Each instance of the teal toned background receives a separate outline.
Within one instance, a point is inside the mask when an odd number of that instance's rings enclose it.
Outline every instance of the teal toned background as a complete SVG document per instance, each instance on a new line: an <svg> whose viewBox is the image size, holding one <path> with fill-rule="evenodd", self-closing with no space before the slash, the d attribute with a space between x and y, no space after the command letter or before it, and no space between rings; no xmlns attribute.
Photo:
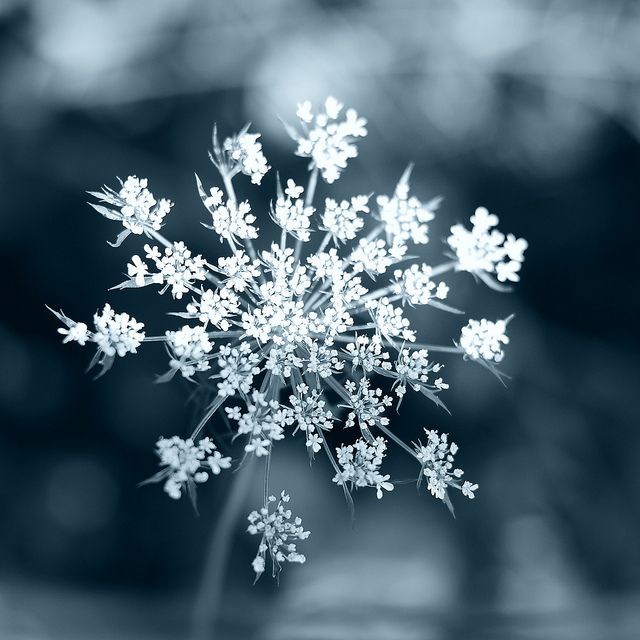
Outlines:
<svg viewBox="0 0 640 640"><path fill-rule="evenodd" d="M393 424L406 440L417 439L423 425L450 432L460 446L459 463L481 487L475 501L456 500L457 520L440 504L405 484L381 501L358 493L356 528L323 460L309 470L301 440L290 439L275 451L273 486L295 487L295 506L313 533L305 546L307 565L289 567L278 588L265 579L251 587L254 540L239 525L232 550L221 637L280 640L571 639L631 640L640 636L640 466L637 261L640 158L640 5L630 1L338 1L0 0L0 257L4 276L0 325L0 638L39 640L183 638L211 529L228 486L223 476L200 490L198 517L186 500L174 504L156 487L135 486L155 471L154 443L159 435L187 434L199 414L186 384L153 385L166 360L160 348L121 361L97 383L84 373L89 352L61 343L45 303L86 319L105 301L135 314L156 334L165 328L170 301L151 292L105 291L121 280L127 259L140 248L135 238L116 250L106 244L118 230L88 208L86 192L131 174L148 177L154 193L175 200L166 233L213 257L222 247L199 223L206 219L194 185L193 171L215 181L207 156L213 121L227 134L249 121L264 134L265 154L282 175L303 179L306 163L297 157L277 118L293 121L297 101L334 95L369 119L369 136L332 193L390 192L409 160L415 162L413 186L418 197L446 197L421 258L437 262L449 225L464 221L480 203L499 215L502 228L530 242L521 282L511 295L496 294L459 275L452 279L451 303L475 317L499 318L515 312L504 370L513 377L506 389L478 366L445 360L450 416L410 396ZM459 328L459 319L428 309L414 320L420 333L446 342ZM244 182L255 208L266 208L276 174L270 172L258 191ZM395 452L388 463L397 476L409 475L402 453Z"/></svg>

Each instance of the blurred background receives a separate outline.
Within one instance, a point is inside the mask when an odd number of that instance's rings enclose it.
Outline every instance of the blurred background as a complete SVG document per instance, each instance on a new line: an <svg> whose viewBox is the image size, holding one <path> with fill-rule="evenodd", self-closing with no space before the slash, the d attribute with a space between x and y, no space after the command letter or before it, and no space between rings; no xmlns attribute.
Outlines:
<svg viewBox="0 0 640 640"><path fill-rule="evenodd" d="M152 292L109 292L139 247L134 237L117 250L108 246L118 229L88 208L86 192L131 174L148 177L152 191L175 202L165 233L214 258L221 247L198 223L205 219L192 177L195 170L213 184L216 178L206 156L213 122L227 135L250 120L263 137L267 160L285 176L304 178L306 162L298 158L277 117L293 122L296 102L334 95L369 119L369 135L332 194L389 193L408 162L415 161L413 191L425 200L439 194L446 197L422 257L437 264L449 225L464 221L480 203L499 215L501 229L529 239L522 280L511 295L498 294L454 275L451 302L476 317L498 318L516 312L503 369L513 377L506 389L479 366L446 360L451 416L409 396L394 424L407 441L418 437L424 425L450 432L460 446L459 463L481 488L475 501L456 500L457 520L438 502L406 484L378 503L374 496L358 493L355 528L328 466L320 460L310 471L299 439L277 448L272 486L295 487L295 507L313 533L305 546L308 563L286 571L278 588L266 579L251 587L254 542L241 523L235 532L218 638L284 640L575 639L629 640L640 637L640 436L636 273L640 151L640 5L632 0L393 0L269 0L181 0L0 0L0 251L4 286L0 332L0 639L184 639L211 531L228 486L224 477L201 488L198 517L186 499L174 504L156 487L135 486L155 471L154 443L159 435L186 434L199 415L185 384L153 385L153 376L166 366L161 348L119 361L109 374L96 382L84 373L90 353L62 343L46 304L84 320L106 301L137 316L156 335L166 327L171 301ZM428 309L416 321L420 334L446 341L459 330L460 319ZM259 192L244 183L255 207L268 203L275 173L270 172ZM396 451L388 464L397 476L407 472L407 460Z"/></svg>

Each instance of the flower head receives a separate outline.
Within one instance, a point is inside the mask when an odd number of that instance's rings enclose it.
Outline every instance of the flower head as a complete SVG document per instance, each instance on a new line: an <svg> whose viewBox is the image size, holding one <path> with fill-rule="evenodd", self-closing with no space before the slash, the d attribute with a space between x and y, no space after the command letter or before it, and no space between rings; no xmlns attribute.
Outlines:
<svg viewBox="0 0 640 640"><path fill-rule="evenodd" d="M258 141L261 136L260 134L251 134L244 130L240 134L224 139L223 148L233 169L239 170L244 174L250 177L253 184L260 184L264 176L271 167L269 166L262 150L262 144Z"/></svg>
<svg viewBox="0 0 640 640"><path fill-rule="evenodd" d="M509 339L506 333L506 327L509 320L500 320L493 322L486 319L476 320L471 319L466 326L462 327L460 338L460 345L466 355L473 360L481 358L488 361L500 362L504 357L504 352L501 346L509 343Z"/></svg>
<svg viewBox="0 0 640 640"><path fill-rule="evenodd" d="M249 524L248 531L251 535L257 535L261 536L257 554L252 563L257 580L264 572L266 567L266 556L268 552L272 564L272 577L277 577L284 562L303 564L307 558L297 551L297 541L306 540L311 533L304 530L301 518L293 515L288 506L291 497L283 491L278 498L271 495L264 506L251 512L248 517Z"/></svg>
<svg viewBox="0 0 640 640"><path fill-rule="evenodd" d="M310 238L309 230L311 217L314 212L314 207L305 205L302 195L305 189L297 185L292 180L288 180L286 189L279 194L277 199L271 210L271 218L285 231L304 242L308 242Z"/></svg>
<svg viewBox="0 0 640 640"><path fill-rule="evenodd" d="M145 233L149 235L161 229L165 217L174 205L170 200L163 198L158 201L148 188L148 182L146 178L141 179L130 175L124 182L120 181L122 187L117 191L105 186L101 192L89 192L108 206L91 204L100 214L109 219L120 221L125 229L119 236L114 246L120 245L130 233L138 235Z"/></svg>
<svg viewBox="0 0 640 640"><path fill-rule="evenodd" d="M357 157L358 153L357 148L354 143L356 139L367 135L366 120L360 117L354 109L347 109L342 120L340 116L344 106L334 98L330 97L325 100L324 110L314 114L311 103L307 101L299 105L297 113L301 123L304 133L294 135L298 145L296 155L310 158L313 167L318 167L325 181L330 184L336 181L346 167L349 159Z"/></svg>
<svg viewBox="0 0 640 640"><path fill-rule="evenodd" d="M113 356L117 355L121 357L128 353L136 353L138 348L144 339L143 324L126 313L117 313L106 303L103 310L93 316L95 329L92 339L106 356Z"/></svg>
<svg viewBox="0 0 640 640"><path fill-rule="evenodd" d="M408 169L402 177L391 197L383 195L378 196L376 200L379 211L379 216L384 225L386 236L394 242L403 244L410 242L417 244L425 244L429 241L428 232L428 222L434 219L436 212L442 199L438 198L432 200L425 204L420 201L417 197L410 195L409 180L410 169Z"/></svg>
<svg viewBox="0 0 640 640"><path fill-rule="evenodd" d="M383 498L383 490L392 491L395 486L389 481L390 475L383 475L380 471L380 467L385 456L386 448L386 441L379 436L373 443L369 443L362 439L358 439L353 445L342 446L337 449L337 459L341 468L332 479L337 485L344 485L348 484L355 488L368 487L376 488L377 499Z"/></svg>
<svg viewBox="0 0 640 640"><path fill-rule="evenodd" d="M196 445L192 439L183 439L176 436L167 439L162 437L156 442L156 452L160 460L160 465L166 468L157 475L157 480L164 480L164 490L172 499L179 499L185 486L192 492L195 483L204 483L208 478L210 473L217 475L224 469L228 469L231 465L231 458L222 456L210 438L203 438Z"/></svg>
<svg viewBox="0 0 640 640"><path fill-rule="evenodd" d="M428 488L433 496L443 501L447 500L447 490L450 486L460 490L466 497L473 498L473 492L478 489L478 485L465 481L461 487L459 480L464 473L461 469L454 467L454 457L459 449L454 442L449 442L447 434L440 434L434 430L424 429L428 439L425 445L419 442L416 446L416 456L422 467L422 474L428 481Z"/></svg>
<svg viewBox="0 0 640 640"><path fill-rule="evenodd" d="M300 384L295 388L296 393L289 397L291 413L296 429L300 429L306 435L306 445L312 455L320 451L323 440L320 434L323 431L329 431L333 429L334 417L331 411L327 409L326 403L318 389L311 389L305 384Z"/></svg>
<svg viewBox="0 0 640 640"><path fill-rule="evenodd" d="M325 208L322 218L322 225L320 228L329 232L335 240L343 243L354 239L364 226L364 220L360 214L369 212L368 202L369 196L354 196L350 201L344 200L338 203L337 201L331 198L325 198Z"/></svg>
<svg viewBox="0 0 640 640"><path fill-rule="evenodd" d="M253 224L256 218L248 201L238 202L234 199L230 199L225 202L218 198L220 190L211 190L215 195L202 199L212 218L212 226L203 225L213 230L219 235L221 242L225 239L233 243L249 239L254 239L258 237L258 231Z"/></svg>
<svg viewBox="0 0 640 640"><path fill-rule="evenodd" d="M441 407L440 393L449 388L442 375L441 353L473 360L500 376L495 364L503 360L507 321L469 320L458 340L439 345L421 341L440 313L458 311L442 302L456 295L451 277L466 270L496 289L502 281L517 281L527 242L496 230L498 217L479 207L471 218L472 230L456 224L451 229L447 259L427 263L417 260L415 246L429 243L429 226L440 204L439 198L424 202L409 187L409 168L387 195L324 195L320 203L314 201L318 176L333 184L357 153L356 141L366 135L366 121L332 97L316 112L308 101L298 105L299 129L288 128L296 143L295 154L308 159L309 182L277 179L269 207L257 208L238 198L232 181L242 173L258 185L270 168L263 153L260 135L244 129L219 143L215 128L210 159L220 174L220 186L206 186L196 177L197 190L211 220L209 242L221 241L225 255L211 259L191 252L183 242L167 240L159 231L172 204L167 200L156 201L145 180L129 176L118 191L107 188L94 195L103 203L93 205L103 216L123 223L116 245L133 232L153 239L127 262L127 280L115 288L130 290L157 284L161 293L171 291L171 317L182 321L153 336L146 336L142 322L107 305L94 316L94 328L56 312L63 341L97 345L94 360L104 374L117 357L136 352L142 342L161 342L169 357L169 370L156 379L162 383L181 376L198 386L198 395L208 403L190 438L160 438L156 448L163 469L153 477L172 498L179 498L185 489L193 496L196 485L232 466L232 459L221 454L201 430L222 428L238 451L238 460L264 464L264 505L249 515L249 532L262 538L252 565L258 578L265 570L269 555L276 576L285 562L304 562L295 545L309 535L287 507L289 495L271 496L268 489L272 454L284 438L302 435L309 460L324 454L334 471L333 479L351 503L351 492L362 487L374 488L378 499L396 485L381 469L389 441L398 445L420 465L419 485L425 478L430 492L452 509L447 492L454 487L471 499L479 485L461 479L462 471L453 465L457 448L446 436L427 429L427 443L409 446L413 425L402 421L392 426L389 407L415 391ZM414 305L434 307L428 323L413 323ZM336 448L338 432L352 437ZM261 237L257 223L271 228Z"/></svg>
<svg viewBox="0 0 640 640"><path fill-rule="evenodd" d="M516 239L511 233L507 237L495 228L499 221L497 216L489 213L485 207L479 207L471 217L472 229L468 230L462 225L458 224L451 227L451 234L447 240L450 247L454 250L458 263L456 269L477 273L485 272L494 273L500 282L511 281L515 282L519 281L519 273L524 257L524 252L528 246L525 239Z"/></svg>
<svg viewBox="0 0 640 640"><path fill-rule="evenodd" d="M172 356L170 361L171 373L179 370L183 377L190 379L197 372L206 371L210 368L208 354L212 351L213 345L205 329L201 326L192 327L185 324L179 331L166 331L167 344Z"/></svg>
<svg viewBox="0 0 640 640"><path fill-rule="evenodd" d="M402 300L414 305L422 305L427 304L434 299L441 300L446 298L450 288L442 281L437 284L431 279L432 271L431 267L425 264L419 265L415 263L405 270L398 269L394 271L394 276L395 280L392 286L393 293L400 296Z"/></svg>

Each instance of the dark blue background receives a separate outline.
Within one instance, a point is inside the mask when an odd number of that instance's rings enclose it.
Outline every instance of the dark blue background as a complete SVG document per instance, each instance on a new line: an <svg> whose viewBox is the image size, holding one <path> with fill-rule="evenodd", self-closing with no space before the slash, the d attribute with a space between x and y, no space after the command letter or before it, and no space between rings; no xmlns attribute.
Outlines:
<svg viewBox="0 0 640 640"><path fill-rule="evenodd" d="M314 637L424 638L632 638L639 631L640 552L637 251L640 108L637 6L625 2L444 4L439 2L271 3L143 2L13 2L0 9L0 249L3 277L0 353L0 630L5 638L104 637L181 637L213 523L228 486L223 476L201 489L199 518L185 500L175 505L156 487L135 487L155 471L154 443L159 435L186 434L199 415L187 384L153 385L153 376L165 368L165 354L152 346L120 362L97 383L82 372L91 355L75 345L62 345L46 303L81 321L107 301L145 321L151 334L163 331L173 302L152 292L109 292L141 245L137 237L112 250L117 227L92 212L84 192L131 174L148 177L154 194L174 200L165 233L214 258L223 248L199 223L206 219L192 179L195 170L213 185L215 177L206 155L214 120L226 134L253 120L270 162L283 176L304 179L305 165L279 127L277 116L293 121L296 101L334 94L368 118L369 134L340 182L322 194L389 193L409 160L415 162L413 186L418 197L445 196L423 259L437 264L448 228L482 204L501 217L500 228L530 241L521 281L512 295L497 295L459 274L452 278L451 302L475 317L503 317L515 311L504 369L513 377L506 390L476 365L445 361L451 417L415 398L407 398L394 427L409 441L426 426L450 432L460 447L459 462L481 487L474 502L458 500L456 521L440 505L406 484L380 502L358 494L355 530L327 464L308 469L301 440L284 443L274 460L276 482L291 488L296 507L314 533L306 545L308 565L290 568L279 589L266 581L251 588L254 542L239 524L231 561L223 624L231 636L298 638L297 624ZM447 342L459 329L459 319L428 310L414 321L421 337ZM244 182L254 208L265 211L275 177L272 170L258 191ZM404 457L395 451L388 463L398 476L409 475Z"/></svg>

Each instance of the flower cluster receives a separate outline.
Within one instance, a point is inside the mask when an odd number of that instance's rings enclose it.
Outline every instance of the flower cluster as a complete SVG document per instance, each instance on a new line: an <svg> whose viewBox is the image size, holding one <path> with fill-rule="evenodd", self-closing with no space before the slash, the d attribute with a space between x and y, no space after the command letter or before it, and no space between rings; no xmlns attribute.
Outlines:
<svg viewBox="0 0 640 640"><path fill-rule="evenodd" d="M172 375L179 370L183 377L190 379L198 371L207 371L210 367L207 355L213 349L213 344L203 326L197 326L193 327L186 325L177 331L166 331L166 337L167 345L173 357L169 362L171 369L168 375Z"/></svg>
<svg viewBox="0 0 640 640"><path fill-rule="evenodd" d="M289 495L282 491L278 500L274 495L269 496L264 506L257 510L251 512L248 517L249 524L248 531L251 535L261 535L261 540L258 547L258 552L251 565L258 579L265 570L266 566L266 554L269 553L272 563L272 576L277 577L281 569L282 563L286 562L303 564L307 558L297 551L296 541L308 539L310 531L305 531L300 517L292 517L292 512L286 506L290 499Z"/></svg>
<svg viewBox="0 0 640 640"><path fill-rule="evenodd" d="M432 279L432 269L429 265L423 264L414 264L405 270L398 269L394 271L394 276L395 280L392 286L393 293L400 296L402 300L407 302L412 305L425 305L430 303L433 299L442 300L446 299L450 288L441 280L437 285Z"/></svg>
<svg viewBox="0 0 640 640"><path fill-rule="evenodd" d="M145 257L153 263L157 271L150 273L148 264L137 255L133 255L131 263L127 265L128 280L113 288L121 288L142 287L152 284L164 285L160 292L162 294L170 288L172 296L176 299L180 299L190 290L194 290L194 282L203 281L207 278L206 262L201 255L193 256L183 242L177 242L165 248L164 253L156 246L144 245Z"/></svg>
<svg viewBox="0 0 640 640"><path fill-rule="evenodd" d="M164 490L172 499L179 499L185 486L193 495L195 483L203 483L208 479L209 473L219 475L221 470L231 468L231 457L224 457L209 438L202 438L196 445L192 439L183 439L177 436L169 438L160 438L156 444L156 452L164 469L150 480L157 481L164 481Z"/></svg>
<svg viewBox="0 0 640 640"><path fill-rule="evenodd" d="M310 390L306 384L300 384L295 389L296 393L288 398L291 405L290 411L297 429L303 431L306 437L306 444L311 456L320 451L321 446L324 441L320 435L322 431L330 431L333 427L334 417L331 411L326 408L326 402L322 397L317 389Z"/></svg>
<svg viewBox="0 0 640 640"><path fill-rule="evenodd" d="M248 201L238 202L234 199L224 200L224 193L217 187L211 188L208 197L204 192L198 178L201 198L212 218L212 225L202 225L213 230L220 236L221 243L226 239L232 243L243 240L257 238L259 232L253 225L256 219L255 215L251 211L251 207Z"/></svg>
<svg viewBox="0 0 640 640"><path fill-rule="evenodd" d="M404 397L408 384L413 390L434 393L448 389L449 385L443 381L442 377L438 377L430 383L429 375L433 372L437 374L441 371L443 365L439 363L434 363L429 360L429 354L427 349L411 350L403 347L399 353L394 366L397 377L394 383L395 391L400 400Z"/></svg>
<svg viewBox="0 0 640 640"><path fill-rule="evenodd" d="M427 223L434 219L435 213L442 199L436 198L426 203L422 203L419 199L409 194L409 182L410 168L402 177L397 186L392 197L381 195L376 198L379 209L379 218L383 223L387 237L394 242L406 243L410 241L416 244L425 244L429 241Z"/></svg>
<svg viewBox="0 0 640 640"><path fill-rule="evenodd" d="M260 184L264 176L270 168L262 150L262 145L258 141L260 134L251 134L244 131L239 134L225 139L223 144L223 148L231 164L235 165L243 174L250 177L253 184Z"/></svg>
<svg viewBox="0 0 640 640"><path fill-rule="evenodd" d="M342 171L346 168L348 160L357 157L358 153L354 139L366 136L366 119L359 117L355 109L347 109L343 120L339 120L344 105L334 98L329 97L325 102L323 111L314 114L311 102L306 101L298 105L297 115L303 128L304 135L292 134L298 145L296 155L311 158L311 166L319 169L325 181L330 184L339 179Z"/></svg>
<svg viewBox="0 0 640 640"><path fill-rule="evenodd" d="M416 456L422 466L422 473L428 481L428 488L433 496L443 501L447 499L447 487L453 487L461 490L463 494L470 499L474 499L474 491L478 488L477 484L466 481L461 485L458 480L465 474L462 470L453 466L455 456L458 450L457 444L449 442L447 434L439 434L433 430L424 429L427 439L426 446L419 442L416 446Z"/></svg>
<svg viewBox="0 0 640 640"><path fill-rule="evenodd" d="M369 213L368 201L370 197L363 195L352 197L350 201L344 200L339 203L335 200L331 198L325 198L325 209L322 218L322 225L318 228L330 232L335 241L343 243L354 239L364 226L364 220L360 214Z"/></svg>
<svg viewBox="0 0 640 640"><path fill-rule="evenodd" d="M378 437L371 444L362 439L358 439L353 445L341 446L336 450L338 462L341 468L333 478L333 482L339 485L349 484L352 488L371 487L376 489L377 499L383 498L383 490L390 491L394 490L394 486L390 481L390 475L384 475L380 473L380 468L386 452L386 442L382 437Z"/></svg>
<svg viewBox="0 0 640 640"><path fill-rule="evenodd" d="M114 246L119 246L130 233L138 235L144 233L151 235L161 229L165 217L174 204L170 200L163 198L157 201L148 188L148 179L140 179L135 176L129 176L121 185L120 191L116 191L108 187L104 187L102 191L89 193L102 202L107 203L109 207L92 203L90 205L106 218L120 221L125 229L119 236Z"/></svg>
<svg viewBox="0 0 640 640"><path fill-rule="evenodd" d="M94 331L89 331L88 326L82 322L77 322L67 317L64 313L51 310L54 314L65 326L57 330L64 336L63 343L76 342L83 346L88 342L96 343L97 347L96 353L89 366L91 368L96 365L101 365L100 377L110 369L116 356L122 357L129 353L137 354L137 349L145 339L144 324L126 313L116 313L109 304L105 304L102 310L93 315Z"/></svg>
<svg viewBox="0 0 640 640"><path fill-rule="evenodd" d="M157 336L145 336L143 325L126 314L116 314L109 305L94 316L94 330L57 312L64 341L98 346L92 364L101 364L103 374L118 356L136 352L142 342L163 343L170 365L157 382L168 382L178 374L199 387L209 402L190 438L159 439L156 450L164 469L151 479L164 482L164 489L173 499L231 465L209 438L197 439L220 416L225 428L211 429L215 439L229 433L243 463L265 464L264 505L250 515L250 533L263 535L253 565L257 576L263 574L268 553L276 575L283 562L302 562L293 542L308 535L285 507L288 496L267 499L271 454L280 441L299 432L304 435L303 449L312 461L321 452L334 470L333 482L341 487L350 503L352 489L374 487L378 496L395 488L390 476L380 471L390 441L410 455L418 485L426 478L429 491L453 509L447 490L455 488L471 499L478 485L458 481L463 473L452 466L457 447L431 430L426 445L409 446L411 425L393 428L390 408L413 390L442 408L449 386L442 373L441 354L471 360L501 375L494 365L502 360L507 321L470 320L453 346L420 342L407 314L411 306L431 305L435 314L462 313L448 305L456 272L467 271L497 289L500 281L517 279L527 242L494 230L498 218L479 207L471 218L472 231L456 224L448 243L454 253L434 263L413 258L429 240L429 224L440 204L439 197L425 202L411 191L409 168L388 195L359 195L338 199L326 196L320 206L313 204L319 177L334 183L357 153L356 140L366 135L365 120L330 97L317 114L307 101L298 106L299 127L287 129L297 143L296 154L310 159L307 185L273 176L274 196L267 211L254 211L248 200L238 201L233 180L243 174L259 185L269 169L258 135L247 128L219 143L215 128L210 158L221 176L219 184L205 187L198 176L195 182L211 228L229 252L215 261L191 253L183 243L170 241L160 233L162 219L171 206L168 200L155 201L144 179L129 177L118 191L107 188L94 194L103 204L93 205L102 215L125 225L115 245L122 243L130 233L143 233L155 243L144 245L144 259L134 254L127 267L128 280L115 288L126 289L160 285L160 293L170 290L174 307L169 315L182 321ZM260 241L256 219L273 223L269 242Z"/></svg>
<svg viewBox="0 0 640 640"><path fill-rule="evenodd" d="M456 268L460 270L476 273L495 273L497 278L501 282L509 281L518 282L521 267L528 244L523 238L517 239L512 233L506 236L495 228L499 221L498 217L483 207L479 207L471 217L472 228L469 232L463 225L458 224L451 227L451 235L447 240L450 246L454 251L458 262Z"/></svg>
<svg viewBox="0 0 640 640"><path fill-rule="evenodd" d="M283 192L279 184L278 187L278 196L274 206L272 206L271 217L282 230L289 233L294 237L304 242L308 242L310 238L309 234L310 220L315 210L312 206L305 205L303 196L304 188L295 184L294 180L288 179L286 187Z"/></svg>
<svg viewBox="0 0 640 640"><path fill-rule="evenodd" d="M343 405L350 410L345 421L345 427L351 427L357 424L365 438L370 441L373 439L369 431L377 426L388 426L389 418L384 415L386 408L390 406L392 402L391 397L383 394L382 388L371 389L369 378L363 377L358 384L350 380L345 381L345 387L348 397L348 404Z"/></svg>
<svg viewBox="0 0 640 640"><path fill-rule="evenodd" d="M257 457L268 456L273 442L284 438L284 429L292 423L292 418L289 410L281 408L276 400L269 400L265 394L255 390L246 401L247 411L243 413L239 406L226 408L225 410L229 419L238 422L237 435L249 436L244 449L246 453L253 454Z"/></svg>
<svg viewBox="0 0 640 640"><path fill-rule="evenodd" d="M463 350L465 355L474 360L482 358L487 361L492 361L499 363L504 357L504 352L501 346L509 343L509 339L506 333L506 327L510 318L493 322L486 319L477 320L471 319L466 326L462 327L460 338L460 346Z"/></svg>

